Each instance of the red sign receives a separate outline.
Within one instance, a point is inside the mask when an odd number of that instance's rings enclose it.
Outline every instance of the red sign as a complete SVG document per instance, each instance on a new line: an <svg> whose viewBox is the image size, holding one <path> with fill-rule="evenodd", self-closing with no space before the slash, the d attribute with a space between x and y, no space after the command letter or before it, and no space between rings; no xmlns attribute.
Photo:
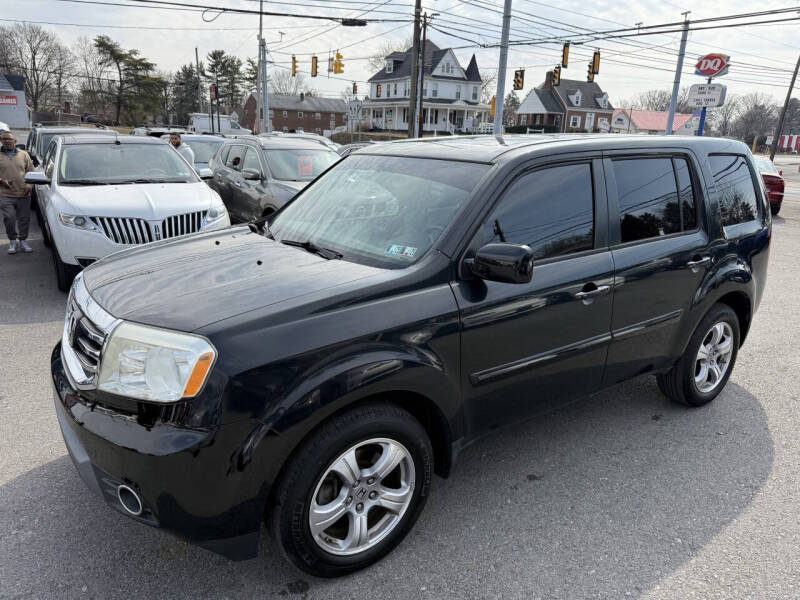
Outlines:
<svg viewBox="0 0 800 600"><path fill-rule="evenodd" d="M730 56L721 54L709 54L700 58L696 64L695 74L707 77L716 77L724 75L727 73L730 61Z"/></svg>
<svg viewBox="0 0 800 600"><path fill-rule="evenodd" d="M303 176L313 176L313 167L312 158L309 156L297 156L298 168L298 175Z"/></svg>
<svg viewBox="0 0 800 600"><path fill-rule="evenodd" d="M17 105L17 97L12 95L4 95L0 96L0 105Z"/></svg>
<svg viewBox="0 0 800 600"><path fill-rule="evenodd" d="M211 84L209 87L210 96L210 100L215 100L217 96L217 89L215 84Z"/></svg>

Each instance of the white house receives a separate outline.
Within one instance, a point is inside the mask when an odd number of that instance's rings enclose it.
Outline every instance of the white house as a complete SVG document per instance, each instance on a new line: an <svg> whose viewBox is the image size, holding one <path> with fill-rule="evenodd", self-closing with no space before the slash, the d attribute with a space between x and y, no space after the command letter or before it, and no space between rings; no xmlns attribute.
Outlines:
<svg viewBox="0 0 800 600"><path fill-rule="evenodd" d="M452 49L440 49L428 39L424 49L422 94L423 98L423 131L428 132L472 132L480 122L489 121L490 106L481 102L481 85L482 81L474 54L466 70L461 66ZM396 52L386 56L384 67L369 79L370 87L369 99L364 101L362 107L365 117L373 128L384 130L408 131L408 118L412 53L410 48L404 52Z"/></svg>

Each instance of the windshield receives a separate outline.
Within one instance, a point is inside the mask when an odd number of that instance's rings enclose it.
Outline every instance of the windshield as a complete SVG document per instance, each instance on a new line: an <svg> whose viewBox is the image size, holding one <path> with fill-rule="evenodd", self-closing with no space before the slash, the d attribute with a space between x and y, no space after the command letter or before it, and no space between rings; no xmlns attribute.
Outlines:
<svg viewBox="0 0 800 600"><path fill-rule="evenodd" d="M777 174L778 172L776 168L772 162L766 159L757 158L756 162L760 171L764 172L773 173Z"/></svg>
<svg viewBox="0 0 800 600"><path fill-rule="evenodd" d="M268 149L264 151L273 177L280 180L303 181L309 181L314 179L331 165L341 158L333 151L322 148L318 149L312 148L304 148L300 149Z"/></svg>
<svg viewBox="0 0 800 600"><path fill-rule="evenodd" d="M61 153L59 165L59 183L64 184L157 183L187 183L199 181L193 169L184 162L179 155L166 145L158 144L124 143L126 144L79 144L65 146Z"/></svg>
<svg viewBox="0 0 800 600"><path fill-rule="evenodd" d="M268 227L275 240L306 242L341 253L344 259L387 268L402 268L419 260L449 224L488 169L488 165L414 158L356 155L347 158L324 175L278 214Z"/></svg>
<svg viewBox="0 0 800 600"><path fill-rule="evenodd" d="M223 139L212 139L214 138L206 140L188 140L184 141L192 150L194 154L194 159L195 163L208 163L209 161L214 155L223 142Z"/></svg>

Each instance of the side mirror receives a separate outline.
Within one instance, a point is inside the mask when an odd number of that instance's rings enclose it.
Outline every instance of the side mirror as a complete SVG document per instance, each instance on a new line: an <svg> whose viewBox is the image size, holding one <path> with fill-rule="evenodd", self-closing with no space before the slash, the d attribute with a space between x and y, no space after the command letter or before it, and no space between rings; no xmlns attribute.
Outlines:
<svg viewBox="0 0 800 600"><path fill-rule="evenodd" d="M262 180L262 173L255 169L244 169L242 172L243 178L246 180Z"/></svg>
<svg viewBox="0 0 800 600"><path fill-rule="evenodd" d="M26 183L36 185L47 185L51 183L51 179L46 176L43 172L36 171L32 171L25 174L25 178L24 179Z"/></svg>
<svg viewBox="0 0 800 600"><path fill-rule="evenodd" d="M36 167L38 167L40 163L39 162L38 158L35 156L31 156L31 158L32 164Z"/></svg>
<svg viewBox="0 0 800 600"><path fill-rule="evenodd" d="M197 174L199 175L201 179L205 180L213 178L213 171L209 168L200 168L196 170Z"/></svg>
<svg viewBox="0 0 800 600"><path fill-rule="evenodd" d="M480 248L473 259L467 259L465 263L472 274L483 279L500 282L520 284L530 282L532 277L533 263L533 251L526 245L521 245L505 243L490 243Z"/></svg>
<svg viewBox="0 0 800 600"><path fill-rule="evenodd" d="M16 144L16 149L19 150L25 151L26 149L26 145L24 144Z"/></svg>

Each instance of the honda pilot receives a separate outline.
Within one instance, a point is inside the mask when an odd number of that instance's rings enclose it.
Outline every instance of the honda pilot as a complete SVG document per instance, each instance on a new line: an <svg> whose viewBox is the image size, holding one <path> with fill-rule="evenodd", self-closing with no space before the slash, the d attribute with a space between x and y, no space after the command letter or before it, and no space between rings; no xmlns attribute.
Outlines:
<svg viewBox="0 0 800 600"><path fill-rule="evenodd" d="M338 576L365 567L389 553L410 532L432 490L433 473L447 477L464 447L500 426L526 419L635 376L654 375L664 395L691 408L708 404L723 392L764 292L771 233L768 199L750 152L743 143L722 139L642 136L541 136L498 138L443 138L372 145L334 165L274 214L251 223L126 249L87 267L71 288L62 336L50 359L57 415L68 450L83 480L114 510L236 560L256 556L263 521L286 557L301 569L318 576Z"/></svg>

